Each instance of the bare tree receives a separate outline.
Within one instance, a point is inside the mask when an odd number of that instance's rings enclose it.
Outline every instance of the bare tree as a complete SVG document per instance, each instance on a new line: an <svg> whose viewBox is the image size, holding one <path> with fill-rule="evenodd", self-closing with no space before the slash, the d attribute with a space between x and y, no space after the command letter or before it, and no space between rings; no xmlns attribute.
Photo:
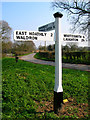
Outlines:
<svg viewBox="0 0 90 120"><path fill-rule="evenodd" d="M8 23L5 21L0 21L0 40L4 42L6 42L10 41L11 37L11 34L12 30Z"/></svg>
<svg viewBox="0 0 90 120"><path fill-rule="evenodd" d="M88 32L88 29L90 29L90 1L88 0L54 0L56 1L52 2L53 9L54 8L60 9L60 11L66 11L69 17L69 19L73 25L72 29L73 31L73 32L77 30L81 31L79 32L84 32L84 33Z"/></svg>

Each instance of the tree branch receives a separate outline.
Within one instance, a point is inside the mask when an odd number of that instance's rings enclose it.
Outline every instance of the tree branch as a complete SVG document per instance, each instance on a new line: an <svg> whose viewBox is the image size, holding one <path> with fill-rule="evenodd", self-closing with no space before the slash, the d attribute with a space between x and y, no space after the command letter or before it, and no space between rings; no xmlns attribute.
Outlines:
<svg viewBox="0 0 90 120"><path fill-rule="evenodd" d="M57 0L53 3L53 7L59 8L59 9L63 11L67 11L67 14L72 17L69 19L73 21L72 23L74 24L74 29L75 27L75 26L80 28L80 27L88 28L88 27L90 24L89 24L86 22L88 18L88 15L90 15L90 11L89 6L90 6L90 2L89 2L82 0L80 1L76 0L72 0L71 2L66 0L60 1L62 0ZM87 24L87 26L87 27L84 26L85 24L82 24L82 22L85 18L85 20L84 22L87 23Z"/></svg>

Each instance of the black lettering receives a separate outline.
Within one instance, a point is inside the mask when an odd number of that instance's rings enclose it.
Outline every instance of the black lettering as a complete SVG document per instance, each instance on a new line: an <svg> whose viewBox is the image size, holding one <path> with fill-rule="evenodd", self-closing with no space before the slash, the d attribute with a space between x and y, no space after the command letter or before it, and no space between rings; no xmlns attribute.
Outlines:
<svg viewBox="0 0 90 120"><path fill-rule="evenodd" d="M32 35L32 32L29 32L29 35Z"/></svg>
<svg viewBox="0 0 90 120"><path fill-rule="evenodd" d="M28 32L20 31L16 31L16 35L26 35L27 33Z"/></svg>
<svg viewBox="0 0 90 120"><path fill-rule="evenodd" d="M21 39L25 39L25 36L21 36Z"/></svg>
<svg viewBox="0 0 90 120"><path fill-rule="evenodd" d="M22 35L21 32L22 31L19 31L19 35Z"/></svg>
<svg viewBox="0 0 90 120"><path fill-rule="evenodd" d="M81 39L81 42L86 41L83 39Z"/></svg>
<svg viewBox="0 0 90 120"><path fill-rule="evenodd" d="M47 33L44 33L45 37Z"/></svg>
<svg viewBox="0 0 90 120"><path fill-rule="evenodd" d="M70 38L65 38L67 39L63 38L64 41L78 41L78 39Z"/></svg>
<svg viewBox="0 0 90 120"><path fill-rule="evenodd" d="M28 32L25 32L25 36L27 33Z"/></svg>
<svg viewBox="0 0 90 120"><path fill-rule="evenodd" d="M44 36L42 32L41 35L42 36Z"/></svg>
<svg viewBox="0 0 90 120"><path fill-rule="evenodd" d="M65 35L64 33L64 37L67 37L66 33Z"/></svg>
<svg viewBox="0 0 90 120"><path fill-rule="evenodd" d="M53 35L53 33L51 33L51 38Z"/></svg>
<svg viewBox="0 0 90 120"><path fill-rule="evenodd" d="M26 36L26 39L29 40L37 40L37 37L31 36Z"/></svg>
<svg viewBox="0 0 90 120"><path fill-rule="evenodd" d="M22 32L22 35L24 35L24 32Z"/></svg>
<svg viewBox="0 0 90 120"><path fill-rule="evenodd" d="M25 39L25 36L16 36L17 39Z"/></svg>
<svg viewBox="0 0 90 120"><path fill-rule="evenodd" d="M16 36L17 39L20 39L20 36Z"/></svg>
<svg viewBox="0 0 90 120"><path fill-rule="evenodd" d="M16 35L18 35L18 31L16 31Z"/></svg>
<svg viewBox="0 0 90 120"><path fill-rule="evenodd" d="M37 37L35 37L35 40L37 40Z"/></svg>

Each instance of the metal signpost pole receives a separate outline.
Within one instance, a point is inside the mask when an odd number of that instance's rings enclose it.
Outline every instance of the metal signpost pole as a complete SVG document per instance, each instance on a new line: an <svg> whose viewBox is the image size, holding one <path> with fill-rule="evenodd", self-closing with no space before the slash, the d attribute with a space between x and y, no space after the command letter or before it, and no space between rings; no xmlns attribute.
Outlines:
<svg viewBox="0 0 90 120"><path fill-rule="evenodd" d="M55 20L55 79L54 94L54 112L57 113L58 113L58 109L59 111L62 107L63 99L63 95L62 80L62 60L61 45L61 34L60 27L61 27L60 23L60 19L63 15L60 13L58 12L54 14Z"/></svg>

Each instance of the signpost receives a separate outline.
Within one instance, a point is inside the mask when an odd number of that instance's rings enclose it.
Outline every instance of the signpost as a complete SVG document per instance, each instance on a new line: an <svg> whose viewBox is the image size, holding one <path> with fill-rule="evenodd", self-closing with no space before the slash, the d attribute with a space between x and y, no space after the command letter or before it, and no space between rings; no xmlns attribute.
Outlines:
<svg viewBox="0 0 90 120"><path fill-rule="evenodd" d="M53 41L54 39L54 32L46 32L32 31L19 30L15 30L14 33L14 40L19 41L35 41L33 40L37 41L39 40L42 41Z"/></svg>
<svg viewBox="0 0 90 120"><path fill-rule="evenodd" d="M58 12L54 14L55 20L56 21L49 24L39 27L38 31L32 31L18 30L14 31L14 40L19 41L35 41L33 40L37 41L41 40L42 41L54 41L54 32L44 32L46 31L54 30L55 28L55 79L54 94L54 112L57 113L62 107L63 99L63 95L62 80L62 58L61 45L62 41L69 42L84 42L85 40L85 36L83 35L66 34L61 35L61 21L60 21L63 15L60 13ZM43 31L43 32L39 32L39 31Z"/></svg>

